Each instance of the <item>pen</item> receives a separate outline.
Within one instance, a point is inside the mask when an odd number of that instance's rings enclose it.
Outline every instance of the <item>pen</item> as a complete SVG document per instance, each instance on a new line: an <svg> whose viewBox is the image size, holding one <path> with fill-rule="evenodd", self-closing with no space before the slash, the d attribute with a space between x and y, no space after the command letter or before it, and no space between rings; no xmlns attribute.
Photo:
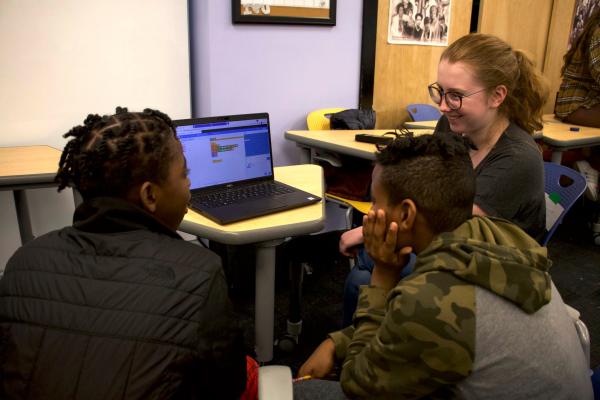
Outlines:
<svg viewBox="0 0 600 400"><path fill-rule="evenodd" d="M306 376L299 377L292 380L293 383L299 382L301 381L313 379L311 375L304 375Z"/></svg>

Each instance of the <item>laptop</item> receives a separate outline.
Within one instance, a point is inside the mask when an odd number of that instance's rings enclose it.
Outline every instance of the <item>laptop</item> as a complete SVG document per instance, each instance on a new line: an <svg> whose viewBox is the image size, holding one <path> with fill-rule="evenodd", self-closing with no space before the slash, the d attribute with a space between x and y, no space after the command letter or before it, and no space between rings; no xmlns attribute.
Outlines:
<svg viewBox="0 0 600 400"><path fill-rule="evenodd" d="M319 202L322 198L274 180L269 118L267 113L175 120L176 133L183 146L191 183L191 195L190 208L220 224L226 224L299 207Z"/></svg>

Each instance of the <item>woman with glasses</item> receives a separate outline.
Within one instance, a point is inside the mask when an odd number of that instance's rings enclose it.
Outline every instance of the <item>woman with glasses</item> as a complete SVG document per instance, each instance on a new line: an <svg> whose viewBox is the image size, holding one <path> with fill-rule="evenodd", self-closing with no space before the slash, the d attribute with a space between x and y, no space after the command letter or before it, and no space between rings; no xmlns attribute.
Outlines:
<svg viewBox="0 0 600 400"><path fill-rule="evenodd" d="M526 55L494 36L482 34L470 34L455 41L442 54L438 67L437 81L429 86L429 94L443 114L435 129L436 134L460 134L469 138L475 147L471 152L471 158L476 175L476 193L472 214L500 217L512 221L539 241L545 232L545 203L543 161L541 153L532 136L533 132L542 128L542 110L547 94L539 75ZM339 251L346 256L358 255L358 261L346 280L344 295L344 324L349 326L356 304L359 286L369 284L373 264L366 253L355 250L363 243L362 226L344 233L340 238ZM408 261L405 270L410 270L412 262Z"/></svg>

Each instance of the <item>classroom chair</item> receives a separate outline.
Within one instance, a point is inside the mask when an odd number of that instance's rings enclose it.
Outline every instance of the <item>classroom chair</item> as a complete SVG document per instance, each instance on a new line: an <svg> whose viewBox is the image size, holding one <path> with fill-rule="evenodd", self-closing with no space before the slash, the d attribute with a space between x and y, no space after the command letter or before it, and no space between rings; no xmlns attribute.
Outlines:
<svg viewBox="0 0 600 400"><path fill-rule="evenodd" d="M544 166L545 182L544 187L546 195L546 221L552 223L542 241L541 245L546 246L552 236L566 214L578 198L582 195L586 188L586 180L584 176L578 172L562 165L549 162L544 162ZM567 177L563 179L563 184L561 184L561 177ZM565 185L564 181L568 181Z"/></svg>
<svg viewBox="0 0 600 400"><path fill-rule="evenodd" d="M438 120L442 115L440 111L435 107L431 105L427 104L414 103L407 106L407 110L409 114L413 121L429 121Z"/></svg>
<svg viewBox="0 0 600 400"><path fill-rule="evenodd" d="M330 193L325 193L326 200L337 204L346 209L345 217L346 229L350 229L352 226L353 210L357 210L363 214L367 214L371 207L371 203L353 200L334 195ZM330 118L331 114L346 110L343 108L327 108L313 111L308 114L307 119L307 124L308 130L330 130ZM342 167L340 159L334 154L323 152L313 154L313 161L319 161L326 162L335 167Z"/></svg>
<svg viewBox="0 0 600 400"><path fill-rule="evenodd" d="M277 340L278 347L284 351L291 352L298 343L300 334L302 329L301 306L301 298L303 275L307 263L295 259L290 262L290 302L286 333ZM325 200L338 205L345 210L344 216L345 224L345 229L352 229L353 211L357 210L363 214L367 214L371 207L371 203L349 199L325 192ZM330 130L330 115L345 110L344 108L327 108L313 111L308 114L306 119L308 130ZM326 152L313 152L311 159L315 162L324 162L334 167L342 167L341 161L338 155ZM354 264L352 259L350 263L351 268Z"/></svg>

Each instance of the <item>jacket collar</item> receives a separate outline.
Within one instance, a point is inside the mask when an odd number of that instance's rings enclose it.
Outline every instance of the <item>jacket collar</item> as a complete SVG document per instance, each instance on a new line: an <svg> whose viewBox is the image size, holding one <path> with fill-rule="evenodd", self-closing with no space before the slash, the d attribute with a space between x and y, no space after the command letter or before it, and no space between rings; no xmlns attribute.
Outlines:
<svg viewBox="0 0 600 400"><path fill-rule="evenodd" d="M179 235L164 225L153 216L138 206L123 199L112 197L97 197L85 201L76 208L73 219L73 227L82 231L98 233L111 233L138 230L148 230L181 239Z"/></svg>

